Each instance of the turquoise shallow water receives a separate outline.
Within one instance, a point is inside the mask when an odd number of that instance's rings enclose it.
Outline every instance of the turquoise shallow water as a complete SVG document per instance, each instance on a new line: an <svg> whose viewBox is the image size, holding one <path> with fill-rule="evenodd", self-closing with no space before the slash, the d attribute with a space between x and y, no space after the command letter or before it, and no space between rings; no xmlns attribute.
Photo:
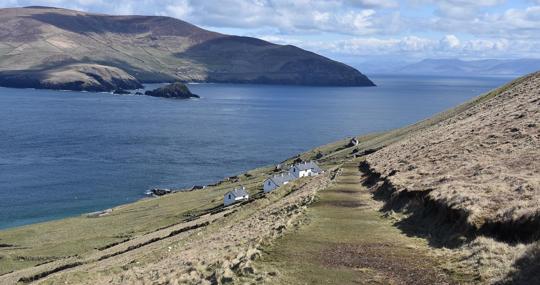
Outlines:
<svg viewBox="0 0 540 285"><path fill-rule="evenodd" d="M305 150L349 136L404 126L456 105L506 82L510 78L457 78L401 76L370 76L379 87L306 87L222 84L202 84L190 85L191 90L203 98L195 100L174 100L142 96L128 96L105 94L0 88L0 229L70 216L103 209L142 198L146 190L152 187L189 187L193 185L207 184L252 168L275 163Z"/></svg>

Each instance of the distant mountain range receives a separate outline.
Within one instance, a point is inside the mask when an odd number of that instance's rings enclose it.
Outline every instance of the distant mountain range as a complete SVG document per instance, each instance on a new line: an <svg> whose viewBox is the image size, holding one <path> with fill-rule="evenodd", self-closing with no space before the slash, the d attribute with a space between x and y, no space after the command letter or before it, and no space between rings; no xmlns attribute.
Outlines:
<svg viewBox="0 0 540 285"><path fill-rule="evenodd" d="M374 74L377 73L402 74L431 75L460 76L464 75L471 76L477 75L482 76L482 75L515 76L523 75L540 70L540 59L509 59L505 60L497 59L473 60L449 59L425 59L419 62L413 63L400 62L389 64L372 61L365 62L360 64L365 72Z"/></svg>
<svg viewBox="0 0 540 285"><path fill-rule="evenodd" d="M130 89L138 87L141 83L182 81L187 82L218 82L345 86L374 86L368 78L357 70L347 65L291 45L278 45L255 38L226 35L202 29L186 22L169 17L151 16L114 16L47 7L0 8L0 86L100 91L109 91L117 88Z"/></svg>

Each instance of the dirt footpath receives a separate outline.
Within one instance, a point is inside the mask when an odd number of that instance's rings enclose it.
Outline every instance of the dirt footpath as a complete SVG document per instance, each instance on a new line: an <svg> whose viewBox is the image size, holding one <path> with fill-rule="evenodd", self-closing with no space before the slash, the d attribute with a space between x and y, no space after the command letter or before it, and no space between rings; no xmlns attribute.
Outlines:
<svg viewBox="0 0 540 285"><path fill-rule="evenodd" d="M267 281L273 284L454 284L438 266L438 261L442 256L442 252L429 248L425 240L406 236L393 226L390 219L381 217L380 204L372 199L371 195L361 183L364 178L358 168L358 162L345 164L341 174L330 188L320 192L320 200L307 209L306 224L295 232L286 235L264 250L264 254L254 267L259 271L266 271L272 278Z"/></svg>

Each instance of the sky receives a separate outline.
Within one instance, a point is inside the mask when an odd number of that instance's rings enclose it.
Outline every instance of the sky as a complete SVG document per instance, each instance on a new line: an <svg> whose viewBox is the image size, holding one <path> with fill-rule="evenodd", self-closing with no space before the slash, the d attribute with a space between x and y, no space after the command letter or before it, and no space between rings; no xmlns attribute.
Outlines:
<svg viewBox="0 0 540 285"><path fill-rule="evenodd" d="M349 61L366 61L378 59L405 61L413 61L425 58L450 58L473 59L498 58L502 59L540 57L540 0L385 0L240 0L40 0L0 0L0 7L11 7L35 5L62 7L92 12L112 14L133 14L169 16L181 19L210 30L237 35L258 37L278 44L291 44L335 58Z"/></svg>

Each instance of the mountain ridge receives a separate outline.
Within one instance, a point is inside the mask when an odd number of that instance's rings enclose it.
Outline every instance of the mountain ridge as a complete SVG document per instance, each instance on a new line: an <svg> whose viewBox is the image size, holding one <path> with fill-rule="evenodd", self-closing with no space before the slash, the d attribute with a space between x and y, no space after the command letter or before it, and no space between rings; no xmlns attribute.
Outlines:
<svg viewBox="0 0 540 285"><path fill-rule="evenodd" d="M441 59L432 59L428 58L415 63L405 65L396 69L395 72L409 74L422 74L431 75L435 74L446 75L491 75L498 76L523 75L534 72L540 69L540 59L529 58L515 59L507 59L503 60L499 59L465 60L455 58Z"/></svg>
<svg viewBox="0 0 540 285"><path fill-rule="evenodd" d="M10 8L0 9L0 19L4 24L0 29L0 77L2 82L6 82L6 74L18 73L17 82L12 80L6 85L15 86L24 86L29 79L36 81L35 71L46 73L51 69L63 67L74 64L96 64L120 69L143 83L184 81L182 82L213 82L349 86L374 86L373 82L357 70L349 66L297 47L275 44L255 38L227 35L206 30L181 20L169 17L157 16L115 16L103 14L96 14L58 8L32 6L28 8Z"/></svg>

